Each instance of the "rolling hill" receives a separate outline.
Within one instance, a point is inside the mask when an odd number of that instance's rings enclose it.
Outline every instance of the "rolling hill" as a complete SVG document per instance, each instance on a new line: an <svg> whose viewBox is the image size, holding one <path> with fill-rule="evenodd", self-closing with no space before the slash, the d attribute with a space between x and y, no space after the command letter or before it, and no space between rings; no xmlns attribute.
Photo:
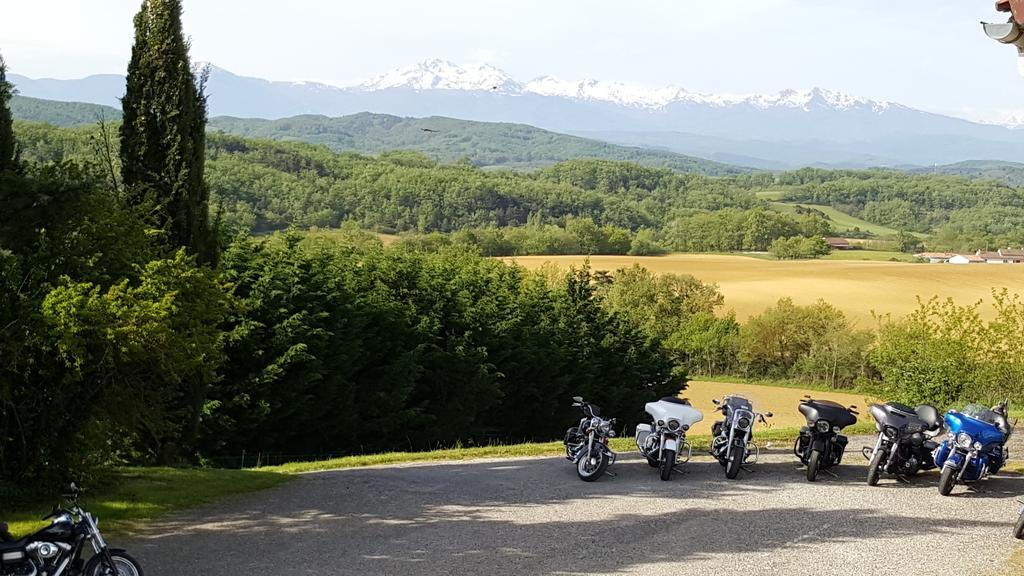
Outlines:
<svg viewBox="0 0 1024 576"><path fill-rule="evenodd" d="M338 118L319 116L300 116L278 120L244 119L228 117L213 117L208 124L210 130L252 138L305 142L325 145L333 150L375 153L398 149L417 151L444 162L450 162L465 158L480 166L508 168L535 168L570 159L586 158L637 162L642 165L710 175L739 174L747 169L670 152L617 145L548 131L522 124L475 122L443 117L407 118L381 114L361 113Z"/></svg>
<svg viewBox="0 0 1024 576"><path fill-rule="evenodd" d="M14 118L31 121L44 122L63 127L69 127L93 124L101 120L106 121L116 121L121 119L121 110L110 106L79 102L67 102L41 99L15 95L11 101L11 108Z"/></svg>

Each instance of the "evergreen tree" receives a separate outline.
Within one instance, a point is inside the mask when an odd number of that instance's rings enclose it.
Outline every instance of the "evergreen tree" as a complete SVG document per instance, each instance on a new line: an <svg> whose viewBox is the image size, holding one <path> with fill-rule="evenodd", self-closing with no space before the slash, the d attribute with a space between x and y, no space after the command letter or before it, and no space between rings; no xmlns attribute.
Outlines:
<svg viewBox="0 0 1024 576"><path fill-rule="evenodd" d="M204 181L205 124L207 119L206 98L203 92L205 73L197 80L189 60L189 44L182 31L180 0L145 0L135 19L135 41L128 70L126 92L122 100L121 153L123 182L130 202L150 215L150 224L166 232L168 244L173 247L184 246L208 264L216 258L216 246L209 220L209 191Z"/></svg>
<svg viewBox="0 0 1024 576"><path fill-rule="evenodd" d="M10 101L14 94L14 88L6 79L6 65L4 59L0 55L0 172L13 170L18 165L18 152L13 129L13 120L10 108Z"/></svg>

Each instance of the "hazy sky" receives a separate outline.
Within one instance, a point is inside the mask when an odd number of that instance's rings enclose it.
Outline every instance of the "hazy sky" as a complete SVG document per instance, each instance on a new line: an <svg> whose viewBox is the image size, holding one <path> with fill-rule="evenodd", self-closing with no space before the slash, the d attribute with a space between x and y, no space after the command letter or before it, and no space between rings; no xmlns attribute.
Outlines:
<svg viewBox="0 0 1024 576"><path fill-rule="evenodd" d="M277 80L307 80L345 86L393 68L438 56L459 63L490 62L523 81L546 73L574 81L588 77L657 86L673 83L693 91L745 93L818 86L931 110L978 118L994 118L1014 110L1024 115L1024 79L1017 74L1016 51L985 38L979 20L1001 21L990 0L740 0L370 0L358 2L305 0L184 0L186 33L193 39L192 59L208 61L238 74ZM75 78L97 73L123 73L130 52L132 19L140 0L0 0L0 48L13 72L32 77Z"/></svg>

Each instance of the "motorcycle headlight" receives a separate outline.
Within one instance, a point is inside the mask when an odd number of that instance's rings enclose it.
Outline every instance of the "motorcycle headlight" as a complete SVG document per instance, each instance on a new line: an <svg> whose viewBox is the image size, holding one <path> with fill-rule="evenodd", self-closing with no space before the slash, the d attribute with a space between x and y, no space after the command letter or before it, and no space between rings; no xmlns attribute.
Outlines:
<svg viewBox="0 0 1024 576"><path fill-rule="evenodd" d="M669 429L673 431L677 430L679 429L681 424L679 420L675 419L669 419L667 424Z"/></svg>
<svg viewBox="0 0 1024 576"><path fill-rule="evenodd" d="M816 427L820 433L828 433L831 429L831 425L828 421L824 420L818 420L816 423Z"/></svg>
<svg viewBox="0 0 1024 576"><path fill-rule="evenodd" d="M957 435L956 440L958 446L964 449L971 449L974 443L972 437L966 433L962 432Z"/></svg>
<svg viewBox="0 0 1024 576"><path fill-rule="evenodd" d="M894 440L898 437L899 434L897 429L892 427L884 427L883 434L887 439Z"/></svg>
<svg viewBox="0 0 1024 576"><path fill-rule="evenodd" d="M609 432L611 427L610 422L606 421L605 421L600 424L599 429L601 432L606 434Z"/></svg>
<svg viewBox="0 0 1024 576"><path fill-rule="evenodd" d="M663 420L658 420L657 422L657 426L660 427L666 426L665 425L665 421Z"/></svg>
<svg viewBox="0 0 1024 576"><path fill-rule="evenodd" d="M745 430L749 428L751 424L751 420L746 417L741 417L737 423L738 427Z"/></svg>

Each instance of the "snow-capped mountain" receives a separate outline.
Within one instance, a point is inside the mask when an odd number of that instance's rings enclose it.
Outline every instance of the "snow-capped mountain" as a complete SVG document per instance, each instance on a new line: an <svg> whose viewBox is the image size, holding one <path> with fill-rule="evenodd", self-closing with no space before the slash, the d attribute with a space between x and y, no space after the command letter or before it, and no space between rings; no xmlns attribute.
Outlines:
<svg viewBox="0 0 1024 576"><path fill-rule="evenodd" d="M442 59L430 59L411 66L399 68L366 81L353 88L364 91L373 91L397 88L409 88L417 90L427 90L434 89L480 91L499 91L505 93L516 93L522 91L522 85L514 80L506 72L487 64L467 66L463 67Z"/></svg>
<svg viewBox="0 0 1024 576"><path fill-rule="evenodd" d="M552 76L543 76L524 82L519 82L502 70L487 64L462 66L442 59L431 59L377 76L358 85L355 89L363 91L377 91L390 89L491 91L507 94L528 94L586 101L600 102L641 109L658 110L675 103L686 103L719 107L750 106L760 109L779 107L809 111L813 106L843 111L862 107L881 112L892 106L889 102L871 100L821 88L806 90L787 90L774 94L731 95L706 94L691 92L678 86L648 87L620 82L591 79L568 81Z"/></svg>
<svg viewBox="0 0 1024 576"><path fill-rule="evenodd" d="M821 164L851 166L886 166L947 164L967 160L1018 160L1024 157L1024 128L1024 114L999 125L987 125L825 89L786 90L773 94L706 94L676 86L651 87L606 80L564 80L549 75L522 81L491 65L460 65L434 58L380 75L346 88L307 82L279 82L239 76L211 66L208 88L211 115L275 119L304 114L339 116L367 112L419 117L440 116L488 122L513 122L625 144L660 148L721 161L770 168ZM124 76L104 75L77 80L30 79L13 74L9 76L23 96L117 106L124 89Z"/></svg>

